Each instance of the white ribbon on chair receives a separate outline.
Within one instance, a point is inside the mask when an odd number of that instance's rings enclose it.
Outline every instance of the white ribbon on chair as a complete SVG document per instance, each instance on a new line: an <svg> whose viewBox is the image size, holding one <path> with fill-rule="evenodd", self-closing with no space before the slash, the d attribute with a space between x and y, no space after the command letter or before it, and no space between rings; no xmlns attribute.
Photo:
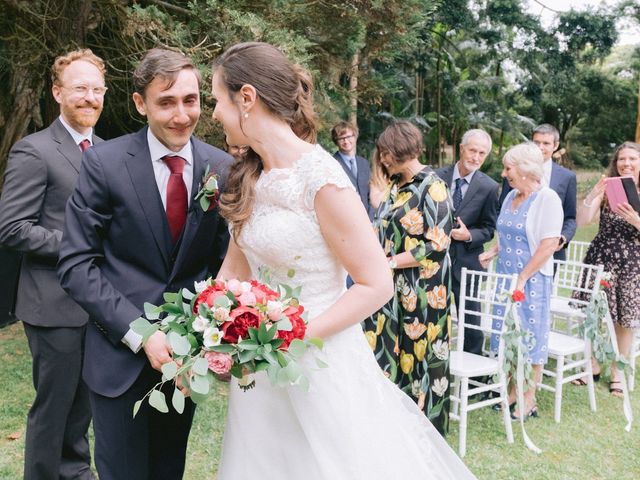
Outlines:
<svg viewBox="0 0 640 480"><path fill-rule="evenodd" d="M633 420L633 414L630 400L630 396L627 384L627 379L626 372L622 371L621 373L619 370L620 383L622 387L623 395L623 410L627 423L625 430L629 433ZM620 356L615 330L608 306L607 306L604 320L607 327L613 350L617 360Z"/></svg>
<svg viewBox="0 0 640 480"><path fill-rule="evenodd" d="M516 375L516 396L517 408L520 413L519 421L524 442L527 447L535 453L539 454L543 451L536 446L526 433L524 422L525 417L524 386L525 380L524 365L525 359L522 350L523 345L519 340L518 345ZM514 325L517 333L521 331L515 302L510 302L511 313L515 319Z"/></svg>

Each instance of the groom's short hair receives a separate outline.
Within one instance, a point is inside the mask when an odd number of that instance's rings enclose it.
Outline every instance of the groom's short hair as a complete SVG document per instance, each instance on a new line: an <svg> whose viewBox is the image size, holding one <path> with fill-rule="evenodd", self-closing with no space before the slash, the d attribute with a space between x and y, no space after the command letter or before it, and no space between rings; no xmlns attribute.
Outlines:
<svg viewBox="0 0 640 480"><path fill-rule="evenodd" d="M135 91L144 97L146 89L151 82L158 76L168 82L167 88L170 88L174 83L179 73L184 69L188 69L192 70L197 79L199 88L201 83L201 74L192 61L192 60L180 52L167 49L155 48L148 51L140 61L133 74L133 83Z"/></svg>

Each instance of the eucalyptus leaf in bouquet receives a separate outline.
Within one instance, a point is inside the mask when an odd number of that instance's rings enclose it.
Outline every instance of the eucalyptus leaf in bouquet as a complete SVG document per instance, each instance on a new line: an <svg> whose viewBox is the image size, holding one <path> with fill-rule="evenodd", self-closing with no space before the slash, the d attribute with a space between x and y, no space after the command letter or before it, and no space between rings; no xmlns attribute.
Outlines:
<svg viewBox="0 0 640 480"><path fill-rule="evenodd" d="M168 412L167 400L161 389L165 382L174 382L171 404L180 413L184 410L185 394L181 390L181 386L196 404L203 401L210 392L216 375L223 376L230 374L238 378L238 385L245 390L254 387L254 373L265 372L272 384L282 387L295 385L308 390L309 382L301 361L310 349L318 351L324 346L320 338L305 338L307 320L303 306L299 304L300 287L294 288L287 285L278 285L275 290L259 281L243 282L234 279L226 281L211 279L197 283L195 293L185 289L175 292L168 292L163 295L164 304L157 306L147 303L143 306L145 315L131 323L131 328L143 337L143 344L158 330L164 332L172 353L172 361L162 365L162 380L142 399L135 404L133 413L135 417L145 398L151 406L162 412ZM327 365L316 357L316 365L321 368Z"/></svg>

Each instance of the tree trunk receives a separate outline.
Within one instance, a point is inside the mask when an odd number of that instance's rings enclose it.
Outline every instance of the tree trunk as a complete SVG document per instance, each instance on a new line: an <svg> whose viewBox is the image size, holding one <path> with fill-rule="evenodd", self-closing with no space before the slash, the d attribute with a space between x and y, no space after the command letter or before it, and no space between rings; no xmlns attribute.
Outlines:
<svg viewBox="0 0 640 480"><path fill-rule="evenodd" d="M4 119L3 131L0 140L0 179L4 174L8 154L13 144L29 133L29 129L36 130L51 122L59 113L58 108L48 92L50 88L49 69L56 56L86 44L87 31L98 26L92 19L93 7L92 0L40 0L31 2L3 2L3 12L12 27L9 31L3 32L5 42L7 46L9 71L7 75L9 85L1 90L8 100L0 104L0 118ZM43 99L44 110L41 103Z"/></svg>
<svg viewBox="0 0 640 480"><path fill-rule="evenodd" d="M354 55L351 62L349 85L349 95L350 105L349 120L353 125L357 124L357 113L358 95L357 91L358 85L360 51L358 50Z"/></svg>
<svg viewBox="0 0 640 480"><path fill-rule="evenodd" d="M638 77L638 96L637 115L636 122L635 141L636 143L640 143L640 74Z"/></svg>
<svg viewBox="0 0 640 480"><path fill-rule="evenodd" d="M443 166L442 159L442 144L441 146L442 138L441 111L441 80L440 76L441 60L440 51L438 54L436 69L436 78L437 84L436 103L437 125L437 152L438 166L441 167Z"/></svg>
<svg viewBox="0 0 640 480"><path fill-rule="evenodd" d="M498 154L498 158L501 159L502 155L504 139L504 129L501 129L500 133L499 142Z"/></svg>
<svg viewBox="0 0 640 480"><path fill-rule="evenodd" d="M30 66L17 66L13 72L10 93L13 100L11 114L6 116L6 121L0 144L0 176L3 176L9 152L14 143L23 137L29 125L32 121L36 128L42 128L42 121L39 109L40 93L45 83L43 75L32 75ZM0 191L1 189L4 182L0 182Z"/></svg>

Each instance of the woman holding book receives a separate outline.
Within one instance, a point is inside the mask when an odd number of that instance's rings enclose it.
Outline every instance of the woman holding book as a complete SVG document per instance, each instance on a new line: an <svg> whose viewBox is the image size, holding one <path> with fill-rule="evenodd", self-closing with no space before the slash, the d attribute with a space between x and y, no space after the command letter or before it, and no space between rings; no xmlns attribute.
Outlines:
<svg viewBox="0 0 640 480"><path fill-rule="evenodd" d="M584 225L592 222L600 214L598 233L592 242L585 256L584 263L604 266L604 271L611 273L610 287L607 291L608 304L614 324L620 354L628 358L633 341L635 331L640 325L640 214L628 203L621 203L613 211L608 201L604 201L607 177L629 177L633 179L637 189L639 184L640 170L640 144L632 142L624 142L614 151L607 172L587 195L578 213L577 220L578 225ZM620 381L620 374L613 363L611 367L611 381L608 388L612 395L623 397ZM593 376L600 374L597 365Z"/></svg>

